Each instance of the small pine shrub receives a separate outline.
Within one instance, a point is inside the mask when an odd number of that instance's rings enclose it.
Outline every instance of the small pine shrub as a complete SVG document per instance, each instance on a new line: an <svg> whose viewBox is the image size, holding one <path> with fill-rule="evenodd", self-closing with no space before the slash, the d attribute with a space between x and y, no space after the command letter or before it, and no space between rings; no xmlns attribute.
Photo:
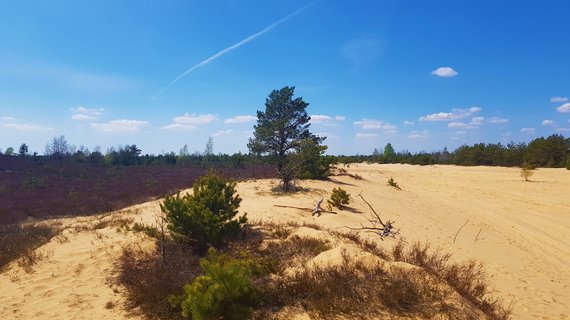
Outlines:
<svg viewBox="0 0 570 320"><path fill-rule="evenodd" d="M566 168L566 169L570 170L570 156L568 157L567 157L565 166Z"/></svg>
<svg viewBox="0 0 570 320"><path fill-rule="evenodd" d="M229 238L239 233L242 225L247 221L246 215L235 218L238 213L238 208L242 199L235 193L236 182L232 180L227 181L211 171L207 174L199 178L193 186L193 194L179 195L166 197L164 201L160 206L162 211L166 214L169 229L175 237L185 237L191 239L199 247L205 247L209 245L219 245Z"/></svg>
<svg viewBox="0 0 570 320"><path fill-rule="evenodd" d="M260 298L258 291L253 284L252 277L259 268L253 260L245 259L231 259L226 256L218 254L215 249L210 248L206 257L200 260L200 266L204 274L194 279L192 283L184 286L184 293L180 296L171 297L172 304L181 307L183 316L198 320L207 319L250 319L252 308Z"/></svg>
<svg viewBox="0 0 570 320"><path fill-rule="evenodd" d="M534 168L530 163L526 162L524 162L521 168L520 175L525 181L529 181L529 179L534 173Z"/></svg>
<svg viewBox="0 0 570 320"><path fill-rule="evenodd" d="M391 178L387 180L387 185L395 188L401 190L401 188L397 182L392 178L394 177L389 177Z"/></svg>
<svg viewBox="0 0 570 320"><path fill-rule="evenodd" d="M343 189L339 187L337 190L337 188L333 188L333 190L329 200L328 201L329 204L333 206L338 208L342 208L344 206L349 204L350 200L350 195Z"/></svg>

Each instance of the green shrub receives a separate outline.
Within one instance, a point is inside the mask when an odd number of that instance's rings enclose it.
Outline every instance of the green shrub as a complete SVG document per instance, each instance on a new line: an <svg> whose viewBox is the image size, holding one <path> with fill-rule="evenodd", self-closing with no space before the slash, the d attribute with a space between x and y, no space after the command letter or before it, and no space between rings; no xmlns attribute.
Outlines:
<svg viewBox="0 0 570 320"><path fill-rule="evenodd" d="M211 171L207 174L199 178L193 186L193 194L187 194L181 197L179 192L176 196L168 196L160 206L162 211L166 214L169 229L174 236L186 237L194 241L197 246L216 245L223 243L228 237L238 234L241 229L241 225L247 221L246 214L235 219L241 199L236 193L236 181L227 181Z"/></svg>
<svg viewBox="0 0 570 320"><path fill-rule="evenodd" d="M328 202L331 205L338 208L342 208L344 205L348 205L350 200L350 195L343 189L339 187L338 189L336 188L333 189L332 193Z"/></svg>
<svg viewBox="0 0 570 320"><path fill-rule="evenodd" d="M259 299L258 291L251 282L258 265L252 260L246 259L231 259L223 255L218 254L214 249L210 247L207 257L200 260L200 266L204 274L194 279L192 283L184 286L184 292L182 296L176 296L171 298L172 305L180 305L182 309L182 315L196 320L207 319L249 319L254 305Z"/></svg>
<svg viewBox="0 0 570 320"><path fill-rule="evenodd" d="M566 168L566 169L570 170L570 156L568 157L567 157L565 166Z"/></svg>
<svg viewBox="0 0 570 320"><path fill-rule="evenodd" d="M392 176L391 178L387 180L387 185L395 188L401 190L400 186L399 185L393 178Z"/></svg>

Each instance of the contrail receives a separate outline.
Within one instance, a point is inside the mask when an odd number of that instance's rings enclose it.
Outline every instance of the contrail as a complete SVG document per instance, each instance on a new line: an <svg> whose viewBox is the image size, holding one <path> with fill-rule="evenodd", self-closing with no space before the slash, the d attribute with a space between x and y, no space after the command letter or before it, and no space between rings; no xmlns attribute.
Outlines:
<svg viewBox="0 0 570 320"><path fill-rule="evenodd" d="M258 37L270 31L279 25L299 14L319 0L316 0L300 8L299 9L283 18L282 18L271 24L262 30L252 35L251 35L235 44L222 50L208 58L200 62L187 70L172 81L151 98L154 100L179 80L183 77L189 74L198 68L204 66L225 54L240 47L245 44L249 43Z"/></svg>

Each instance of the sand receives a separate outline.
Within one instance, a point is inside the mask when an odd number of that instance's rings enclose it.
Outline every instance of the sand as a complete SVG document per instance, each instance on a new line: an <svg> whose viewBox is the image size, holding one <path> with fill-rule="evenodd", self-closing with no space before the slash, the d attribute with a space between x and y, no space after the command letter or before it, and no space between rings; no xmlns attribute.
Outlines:
<svg viewBox="0 0 570 320"><path fill-rule="evenodd" d="M238 191L243 200L240 211L247 213L250 220L311 222L337 230L347 230L344 226L357 227L369 217L369 209L357 195L361 193L370 204L386 219L395 220L405 240L410 243L417 240L431 244L453 254L453 259L459 261L474 259L483 261L496 296L513 305L513 319L570 319L570 267L570 171L563 169L538 169L531 178L531 182L522 181L517 168L351 164L348 171L362 176L364 180L357 180L347 176L333 177L333 181L302 181L300 185L308 190L287 196L273 194L270 189L278 183L274 180L261 180L238 183ZM78 226L96 222L93 218L73 218L59 221L68 227L64 233L68 240L55 239L40 249L47 253L48 258L36 265L32 273L26 273L14 263L0 274L0 319L102 319L138 318L128 310L124 310L122 290L111 282L113 265L125 245L151 245L149 241L133 233L117 232L115 227L83 231ZM333 187L340 186L352 195L351 209L316 217L297 209L275 207L274 204L309 207L322 195L327 200ZM159 200L129 208L104 219L118 215L132 217L137 221L152 223L158 208ZM391 176L401 185L401 191L385 185ZM395 240L386 240L380 244L389 248ZM456 232L464 225L454 241Z"/></svg>

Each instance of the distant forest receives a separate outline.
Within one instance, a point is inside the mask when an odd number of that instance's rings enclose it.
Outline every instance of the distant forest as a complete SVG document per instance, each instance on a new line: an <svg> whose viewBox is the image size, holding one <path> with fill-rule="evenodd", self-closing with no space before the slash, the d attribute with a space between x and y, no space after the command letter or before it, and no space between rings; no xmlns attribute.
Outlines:
<svg viewBox="0 0 570 320"><path fill-rule="evenodd" d="M546 138L542 137L533 140L527 144L523 142L518 143L512 142L505 145L500 143L479 143L472 145L463 145L452 151L445 149L435 152L423 152L411 153L407 151L396 152L393 146L389 142L380 152L377 148L369 155L324 155L327 163L352 163L357 162L413 164L420 165L443 164L451 164L465 166L475 166L479 165L512 167L519 166L526 162L535 167L565 167L570 169L570 139L558 134L554 134ZM92 151L84 147L78 147L68 144L64 136L56 137L46 145L45 155L29 154L27 145L23 143L17 151L10 147L6 149L3 154L0 149L0 156L17 156L38 159L57 159L102 166L137 166L160 165L194 165L206 163L210 166L220 165L236 168L242 168L247 164L264 162L264 157L250 153L220 154L213 153L213 139L209 139L204 152L189 153L186 145L178 153L172 152L157 155L145 154L135 145L128 145L110 148L103 154L99 147Z"/></svg>

